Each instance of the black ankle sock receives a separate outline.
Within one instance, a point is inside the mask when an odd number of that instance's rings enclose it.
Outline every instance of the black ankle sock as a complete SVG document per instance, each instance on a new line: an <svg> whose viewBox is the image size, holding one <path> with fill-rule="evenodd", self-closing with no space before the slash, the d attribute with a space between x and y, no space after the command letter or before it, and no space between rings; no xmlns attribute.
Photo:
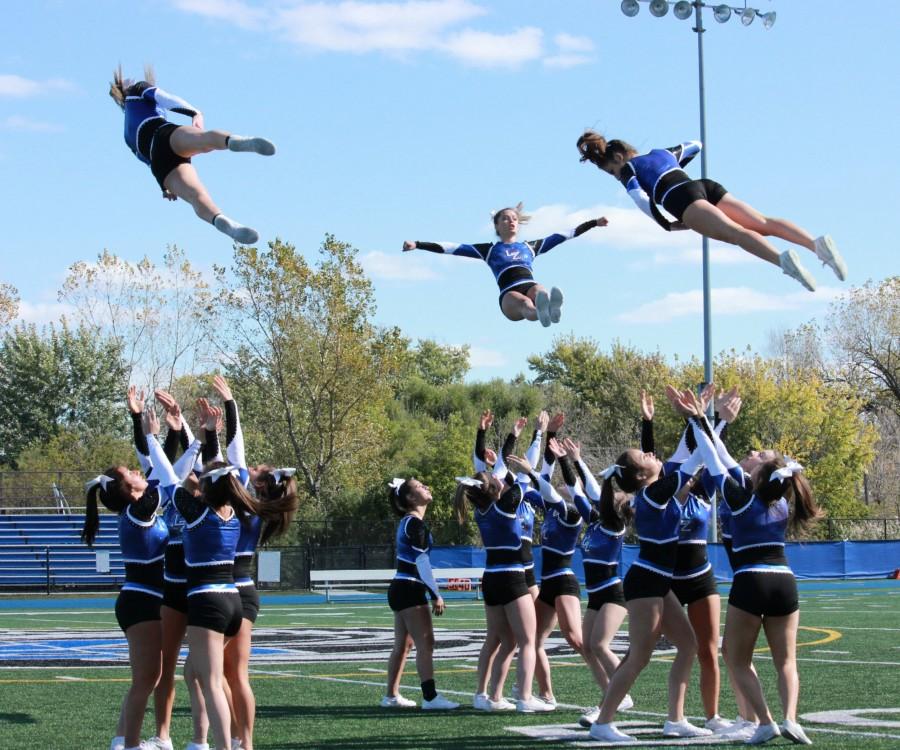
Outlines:
<svg viewBox="0 0 900 750"><path fill-rule="evenodd" d="M223 214L219 213L218 213L211 219L211 223L214 227L215 226L215 222L217 218L221 215Z"/></svg>
<svg viewBox="0 0 900 750"><path fill-rule="evenodd" d="M433 700L437 695L434 678L421 683L421 687L424 699L429 701Z"/></svg>
<svg viewBox="0 0 900 750"><path fill-rule="evenodd" d="M230 137L232 136L228 135L225 138L225 147L226 149L229 148Z"/></svg>

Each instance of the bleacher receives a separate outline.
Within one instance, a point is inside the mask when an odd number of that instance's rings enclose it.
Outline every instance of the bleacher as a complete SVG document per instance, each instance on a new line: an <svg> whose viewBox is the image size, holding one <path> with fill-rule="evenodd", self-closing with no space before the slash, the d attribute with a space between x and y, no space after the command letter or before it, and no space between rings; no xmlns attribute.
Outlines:
<svg viewBox="0 0 900 750"><path fill-rule="evenodd" d="M93 548L88 547L79 540L85 517L81 514L0 514L0 590L63 589L67 587L110 587L120 585L124 579L124 567L118 545L117 518L113 515L100 514L100 527ZM109 573L97 573L97 551L109 552Z"/></svg>

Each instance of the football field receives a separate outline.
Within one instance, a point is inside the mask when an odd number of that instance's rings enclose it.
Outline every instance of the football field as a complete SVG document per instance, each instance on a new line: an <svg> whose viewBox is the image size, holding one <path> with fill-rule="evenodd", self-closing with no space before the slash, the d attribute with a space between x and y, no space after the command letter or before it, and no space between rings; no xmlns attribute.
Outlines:
<svg viewBox="0 0 900 750"><path fill-rule="evenodd" d="M577 725L579 712L599 697L586 668L557 632L548 644L558 711L539 715L475 712L471 707L477 656L484 630L483 604L471 598L448 599L447 613L436 621L436 682L441 693L463 704L461 709L447 713L381 709L387 657L392 641L392 615L381 595L324 604L316 597L265 596L255 632L250 674L257 699L257 749L368 748L372 750L560 748L603 747ZM107 749L115 725L119 704L129 681L125 641L115 623L111 598L0 598L0 732L3 748ZM801 625L798 654L801 685L800 720L815 745L825 748L900 748L900 581L801 582ZM666 704L666 674L672 654L661 648L633 688L634 709L619 715L617 724L649 747L728 746L719 739L667 740L660 735ZM179 679L172 732L176 748L184 748L192 732L186 691ZM761 642L756 661L775 719L781 721L774 671L767 651ZM403 679L403 694L418 701L421 696L411 657ZM686 708L690 717L701 716L696 664ZM736 709L723 670L721 715L733 718ZM614 650L623 654L628 641L623 629L614 642ZM144 737L154 733L152 706L145 720ZM787 746L787 740L775 740L771 745Z"/></svg>

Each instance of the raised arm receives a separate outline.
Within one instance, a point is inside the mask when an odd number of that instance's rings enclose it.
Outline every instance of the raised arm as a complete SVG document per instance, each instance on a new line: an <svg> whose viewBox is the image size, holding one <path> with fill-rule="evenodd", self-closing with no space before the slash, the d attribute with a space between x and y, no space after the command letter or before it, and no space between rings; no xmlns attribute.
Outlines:
<svg viewBox="0 0 900 750"><path fill-rule="evenodd" d="M677 146L668 148L679 162L679 166L684 167L702 150L702 143L697 140L692 140L681 144Z"/></svg>
<svg viewBox="0 0 900 750"><path fill-rule="evenodd" d="M144 90L142 95L144 99L149 99L162 109L184 115L192 118L200 114L200 110L190 104L185 100L175 95L165 91L157 86L151 86Z"/></svg>
<svg viewBox="0 0 900 750"><path fill-rule="evenodd" d="M139 463L144 474L148 477L152 468L149 447L143 425L144 391L138 392L136 387L132 385L127 392L126 400L132 420L133 436L135 448Z"/></svg>
<svg viewBox="0 0 900 750"><path fill-rule="evenodd" d="M581 223L573 229L566 233L554 233L542 239L529 241L526 244L530 246L535 256L549 252L553 248L570 239L577 237L594 228L607 226L608 221L604 216Z"/></svg>
<svg viewBox="0 0 900 750"><path fill-rule="evenodd" d="M641 393L641 451L655 454L655 444L653 428L654 406L653 397L642 390Z"/></svg>
<svg viewBox="0 0 900 750"><path fill-rule="evenodd" d="M228 463L241 469L247 469L244 445L237 404L227 383L221 375L215 375L212 386L217 390L224 403L226 444L226 456Z"/></svg>
<svg viewBox="0 0 900 750"><path fill-rule="evenodd" d="M526 458L533 467L538 467L541 455L541 446L543 434L546 430L549 423L549 414L545 411L541 411L535 419L535 427L531 443L525 454Z"/></svg>
<svg viewBox="0 0 900 750"><path fill-rule="evenodd" d="M493 423L493 414L489 409L482 412L479 422L473 454L473 466L476 473L487 470L486 437L486 432Z"/></svg>
<svg viewBox="0 0 900 750"><path fill-rule="evenodd" d="M418 249L441 254L448 254L485 260L492 245L491 243L465 244L442 242L414 241L408 240L403 242L403 251L407 252Z"/></svg>

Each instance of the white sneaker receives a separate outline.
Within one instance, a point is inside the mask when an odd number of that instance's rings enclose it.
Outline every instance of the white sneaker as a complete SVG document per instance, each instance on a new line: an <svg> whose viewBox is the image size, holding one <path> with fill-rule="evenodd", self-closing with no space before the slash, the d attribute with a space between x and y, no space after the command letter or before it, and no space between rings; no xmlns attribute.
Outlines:
<svg viewBox="0 0 900 750"><path fill-rule="evenodd" d="M736 723L723 718L718 715L715 715L705 722L705 727L717 735L736 727Z"/></svg>
<svg viewBox="0 0 900 750"><path fill-rule="evenodd" d="M537 700L541 701L547 705L550 706L550 710L557 710L557 702L554 696L547 698L543 696L536 695Z"/></svg>
<svg viewBox="0 0 900 750"><path fill-rule="evenodd" d="M208 743L195 743L192 741L186 746L186 750L210 750L210 747Z"/></svg>
<svg viewBox="0 0 900 750"><path fill-rule="evenodd" d="M793 250L786 250L781 254L779 259L780 265L784 273L799 282L810 291L815 291L816 287L816 282L814 278L800 263L797 253Z"/></svg>
<svg viewBox="0 0 900 750"><path fill-rule="evenodd" d="M621 743L636 742L636 738L619 731L612 723L604 724L594 723L590 728L590 734L591 738L601 741Z"/></svg>
<svg viewBox="0 0 900 750"><path fill-rule="evenodd" d="M503 697L498 701L491 701L491 711L515 711L516 707L515 703L511 702Z"/></svg>
<svg viewBox="0 0 900 750"><path fill-rule="evenodd" d="M756 745L765 743L781 735L780 730L775 721L764 724L760 723L751 737L745 740L745 744Z"/></svg>
<svg viewBox="0 0 900 750"><path fill-rule="evenodd" d="M833 240L829 235L823 235L815 239L815 252L817 256L826 266L830 267L838 278L842 281L846 280L847 270L846 264L836 247L836 245Z"/></svg>
<svg viewBox="0 0 900 750"><path fill-rule="evenodd" d="M785 718L785 721L781 724L780 729L782 735L791 741L796 744L811 745L812 741L808 738L802 728L797 722Z"/></svg>
<svg viewBox="0 0 900 750"><path fill-rule="evenodd" d="M539 321L543 327L548 327L551 325L550 300L549 294L544 290L537 292L535 299L535 305Z"/></svg>
<svg viewBox="0 0 900 750"><path fill-rule="evenodd" d="M519 699L516 702L516 711L520 713L536 713L553 711L554 707L533 695L529 700Z"/></svg>
<svg viewBox="0 0 900 750"><path fill-rule="evenodd" d="M727 730L719 735L723 738L732 741L745 741L750 739L756 731L758 723L739 718L731 729Z"/></svg>
<svg viewBox="0 0 900 750"><path fill-rule="evenodd" d="M231 741L231 750L242 750L242 746L241 739L234 736Z"/></svg>
<svg viewBox="0 0 900 750"><path fill-rule="evenodd" d="M235 152L253 152L261 155L268 156L273 155L276 150L274 144L270 141L264 138L243 136L233 134L229 137L228 150Z"/></svg>
<svg viewBox="0 0 900 750"><path fill-rule="evenodd" d="M579 717L579 725L585 728L590 728L597 720L599 718L600 710L599 706L595 706L587 710Z"/></svg>
<svg viewBox="0 0 900 750"><path fill-rule="evenodd" d="M492 701L486 693L474 695L473 704L473 709L487 712L498 711L510 711L515 710L515 705L503 698L497 701Z"/></svg>
<svg viewBox="0 0 900 750"><path fill-rule="evenodd" d="M630 694L626 694L626 696L622 700L617 708L617 711L626 711L634 707L634 702Z"/></svg>
<svg viewBox="0 0 900 750"><path fill-rule="evenodd" d="M163 740L157 736L154 736L145 741L144 744L148 750L173 750L173 745L171 740Z"/></svg>
<svg viewBox="0 0 900 750"><path fill-rule="evenodd" d="M433 700L423 700L421 707L424 710L449 710L458 708L460 704L449 700L438 693Z"/></svg>
<svg viewBox="0 0 900 750"><path fill-rule="evenodd" d="M562 291L556 287L552 287L550 292L549 305L549 311L551 323L559 323L561 316L561 309L564 299Z"/></svg>
<svg viewBox="0 0 900 750"><path fill-rule="evenodd" d="M111 741L110 746L110 750L124 750L125 745L124 736L115 736Z"/></svg>
<svg viewBox="0 0 900 750"><path fill-rule="evenodd" d="M713 735L711 730L693 725L685 719L675 722L667 720L664 724L663 731L663 736L669 738L680 738L706 736Z"/></svg>
<svg viewBox="0 0 900 750"><path fill-rule="evenodd" d="M385 708L413 708L417 706L416 702L399 694L395 696L383 696L380 703L380 707Z"/></svg>

